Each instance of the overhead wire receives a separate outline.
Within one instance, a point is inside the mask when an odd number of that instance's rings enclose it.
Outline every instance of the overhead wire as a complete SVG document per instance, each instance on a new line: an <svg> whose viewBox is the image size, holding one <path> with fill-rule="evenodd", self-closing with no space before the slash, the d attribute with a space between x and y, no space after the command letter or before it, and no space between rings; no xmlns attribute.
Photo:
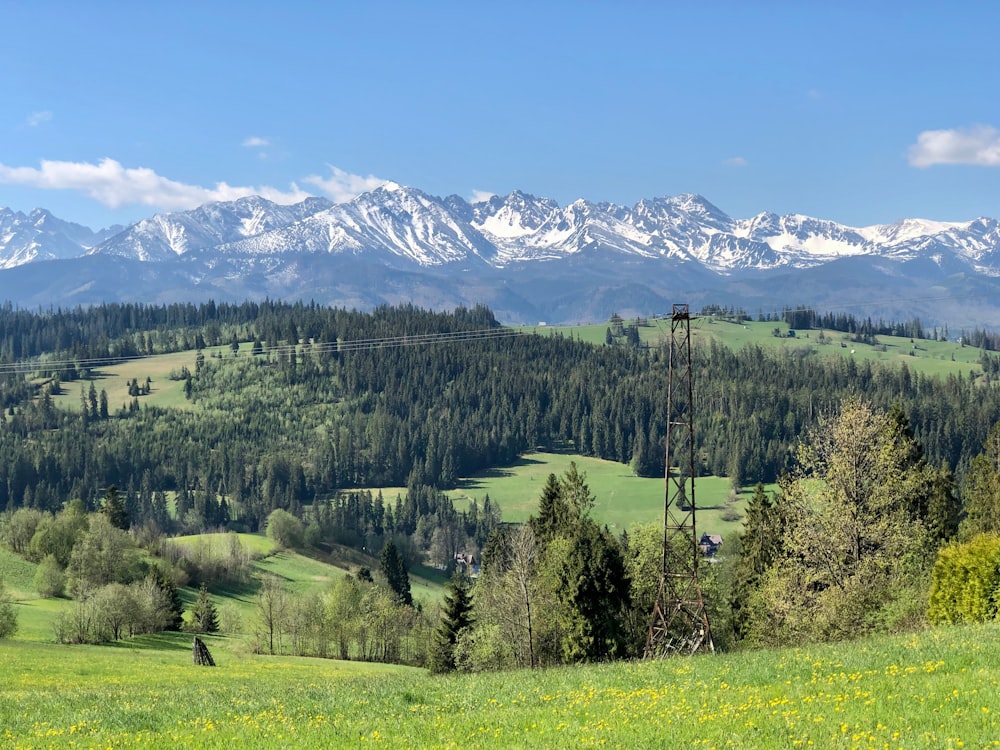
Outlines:
<svg viewBox="0 0 1000 750"><path fill-rule="evenodd" d="M268 347L267 353L282 356L303 348L320 353L361 351L373 349L409 346L423 346L431 344L509 338L525 335L522 331L508 327L493 328L426 334L417 334L328 342L310 342L306 344L287 344ZM117 365L148 358L147 354L51 360L41 358L9 363L0 363L0 374L28 374L40 370L56 372L82 368L87 369ZM787 310L809 309L825 313L877 307L893 304L948 301L956 299L953 294L923 297L899 297L833 305L785 305L779 310L757 310L756 314L778 321ZM670 313L643 316L648 320L657 321L657 327L663 332L659 321L670 318ZM708 316L695 313L690 316L697 328L701 328L701 321ZM985 292L980 294L963 295L963 300L996 296ZM754 319L752 313L741 304L734 307ZM168 352L165 354L178 354L182 352Z"/></svg>
<svg viewBox="0 0 1000 750"><path fill-rule="evenodd" d="M525 335L520 330L504 327L425 334L414 334L386 337L327 342L309 342L305 344L285 344L266 348L266 353L280 356L305 351L323 353L354 352L358 351L461 342L505 339ZM128 355L122 356L110 355L105 357L78 358L57 360L34 359L12 363L0 364L0 374L28 374L40 370L56 372L81 368L90 369L113 366L145 359L153 355ZM167 352L165 355L187 353L183 352Z"/></svg>

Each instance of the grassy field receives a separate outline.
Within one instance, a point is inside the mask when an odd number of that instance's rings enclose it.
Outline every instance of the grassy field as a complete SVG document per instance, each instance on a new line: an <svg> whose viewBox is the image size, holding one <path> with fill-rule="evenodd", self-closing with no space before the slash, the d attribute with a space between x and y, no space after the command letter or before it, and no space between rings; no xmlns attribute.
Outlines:
<svg viewBox="0 0 1000 750"><path fill-rule="evenodd" d="M859 362L866 360L892 366L904 363L913 371L931 376L966 375L971 371L977 374L983 372L979 362L981 350L951 341L945 342L886 336L877 337L879 344L886 346L884 352L877 346L849 342L842 332L813 330L797 331L794 338L788 338L789 325L779 322L758 322L734 323L711 317L694 317L691 323L692 342L696 345L716 340L737 351L748 344L779 350L809 352L811 356L852 358ZM546 335L563 335L596 344L604 344L608 323L585 326L546 326L520 327L523 331ZM649 325L640 327L640 341L653 346L670 341L670 320L649 319ZM775 328L779 330L781 337L773 336Z"/></svg>
<svg viewBox="0 0 1000 750"><path fill-rule="evenodd" d="M614 462L574 455L538 452L525 455L512 466L488 470L479 475L461 480L458 488L448 493L460 509L466 507L470 499L475 498L480 505L487 494L500 506L504 521L523 521L537 511L539 499L550 472L561 477L573 460L581 472L586 472L586 480L596 498L592 516L615 530L624 530L635 524L662 523L666 490L664 478L636 478L627 466ZM731 490L729 480L721 477L704 477L696 480L697 523L699 532L725 535L733 533L741 527L745 504L753 489L744 489L729 509L740 517L727 519L723 517Z"/></svg>
<svg viewBox="0 0 1000 750"><path fill-rule="evenodd" d="M62 393L53 398L53 403L62 408L79 412L81 387L86 395L92 382L99 393L102 389L107 392L109 409L113 411L127 405L133 398L127 394L129 382L135 378L141 387L148 377L152 381L150 394L138 397L140 404L169 408L188 409L193 407L184 395L184 380L169 378L185 368L194 373L197 353L195 349L181 352L156 355L130 360L121 364L94 370L92 381L78 381L62 383ZM217 353L227 356L233 356L230 347L215 347L203 350L207 359ZM247 356L252 344L242 344L241 356Z"/></svg>
<svg viewBox="0 0 1000 750"><path fill-rule="evenodd" d="M357 553L350 554L350 563L343 560L333 562L293 551L276 549L272 541L261 535L238 534L240 541L255 559L251 563L249 580L244 583L212 587L209 592L217 607L229 606L235 609L243 623L243 631L248 633L256 613L254 599L258 591L261 575L273 575L280 579L283 587L294 595L328 588L338 578L363 564L376 572L379 559ZM54 626L59 614L72 606L72 600L60 598L43 599L36 593L33 580L37 566L0 547L0 575L15 602L18 620L17 641L54 641ZM415 566L410 572L411 590L414 600L428 606L436 606L444 598L446 578L441 572L422 566ZM228 534L203 534L175 538L175 543L190 547L199 547L208 557L225 555L229 549ZM197 589L189 586L178 590L186 609L196 600Z"/></svg>
<svg viewBox="0 0 1000 750"><path fill-rule="evenodd" d="M177 634L148 636L117 647L72 647L16 642L0 642L0 742L12 747L99 747L312 748L347 747L492 748L661 747L796 748L982 748L1000 745L1000 651L994 646L1000 634L997 623L799 649L467 676L434 677L412 668L320 660L251 656L225 638L207 639L218 667L196 667L191 664L190 638Z"/></svg>

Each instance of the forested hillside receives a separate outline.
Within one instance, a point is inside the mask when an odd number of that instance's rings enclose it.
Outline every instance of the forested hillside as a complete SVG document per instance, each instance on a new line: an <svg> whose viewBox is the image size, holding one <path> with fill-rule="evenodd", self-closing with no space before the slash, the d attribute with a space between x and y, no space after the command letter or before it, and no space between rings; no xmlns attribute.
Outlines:
<svg viewBox="0 0 1000 750"><path fill-rule="evenodd" d="M0 438L0 507L57 509L69 498L82 498L92 509L105 487L114 484L127 493L130 511L148 518L155 491L176 492L182 509L208 502L204 518L181 519L212 527L222 520L212 511L224 498L229 520L253 531L273 508L294 509L348 488L394 486L449 488L459 477L506 462L534 447L570 447L574 452L629 463L643 476L662 473L666 352L625 346L594 346L560 336L525 335L507 338L419 343L422 335L497 328L491 313L481 308L440 315L411 308L382 308L371 315L306 305L248 304L240 306L111 306L82 311L33 314L7 309L0 316L0 352L4 352ZM695 349L696 441L703 472L731 477L739 484L774 481L790 464L791 449L807 427L850 394L860 394L879 407L900 406L931 464L946 463L961 477L1000 413L1000 395L983 377L932 379L901 368L883 369L845 357L821 359L748 347L736 352L717 344ZM183 381L190 409L163 409L144 404L145 395L160 384L137 381L128 404L111 405L101 391L101 368L121 359L197 347L218 347L197 357L195 368L172 374Z"/></svg>

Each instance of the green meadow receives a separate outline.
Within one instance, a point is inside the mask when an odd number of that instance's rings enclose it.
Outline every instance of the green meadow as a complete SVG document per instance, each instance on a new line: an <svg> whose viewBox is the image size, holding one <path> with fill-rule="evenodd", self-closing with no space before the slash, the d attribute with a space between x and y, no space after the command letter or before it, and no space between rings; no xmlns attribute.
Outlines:
<svg viewBox="0 0 1000 750"><path fill-rule="evenodd" d="M586 473L586 480L596 500L591 516L619 532L636 524L663 523L666 484L664 478L641 478L634 475L628 466L610 461L567 454L538 452L523 456L511 466L493 469L460 481L458 488L448 493L458 508L464 508L473 497L481 507L486 495L501 508L503 521L521 522L537 511L538 502L549 474L563 475L573 461L580 471ZM752 488L744 489L729 503L731 488L729 479L721 477L699 477L696 481L696 520L698 531L726 536L740 530L746 502L752 494Z"/></svg>
<svg viewBox="0 0 1000 750"><path fill-rule="evenodd" d="M300 594L328 589L335 580L363 566L373 570L378 570L379 559L345 548L336 550L330 555L308 554L276 548L273 541L262 535L217 533L174 537L170 543L196 550L206 558L223 558L228 554L230 538L235 536L250 556L249 578L244 582L213 586L208 590L217 608L230 607L241 620L240 635L251 633L253 620L256 615L254 600L263 576L270 575L279 579L284 589L294 594ZM60 598L40 598L35 590L34 578L37 565L25 560L4 548L0 548L0 577L15 603L19 625L15 640L50 642L54 640L54 627L59 614L72 606L72 600ZM440 571L421 565L415 565L410 570L411 592L416 602L432 608L442 601L445 591L446 576ZM192 605L197 595L196 587L187 586L178 590L186 609Z"/></svg>
<svg viewBox="0 0 1000 750"><path fill-rule="evenodd" d="M184 395L184 380L179 378L179 374L185 366L191 373L195 370L197 350L189 350L132 359L114 366L103 367L93 370L91 380L63 382L61 393L53 397L53 404L69 410L79 411L81 390L86 394L92 382L97 390L106 390L108 397L109 408L113 410L127 406L132 399L128 392L129 383L135 378L141 387L149 377L151 386L150 393L139 397L140 404L167 408L188 409L195 408ZM232 356L232 350L228 347L215 347L204 350L205 357L210 357L216 354ZM241 356L248 355L251 345L246 343L240 349Z"/></svg>
<svg viewBox="0 0 1000 750"><path fill-rule="evenodd" d="M701 748L980 748L1000 746L1000 651L994 647L1000 632L994 623L804 648L514 672L434 677L416 668L301 658L254 656L228 638L208 637L217 667L193 666L188 635L168 634L141 637L115 647L61 646L15 641L0 642L0 743L19 748L239 747L268 748L569 748L584 747L661 748L665 746Z"/></svg>
<svg viewBox="0 0 1000 750"><path fill-rule="evenodd" d="M965 346L953 341L936 341L887 336L877 336L878 346L851 342L845 333L828 330L797 330L793 338L788 338L789 326L782 322L763 322L751 321L736 323L709 316L693 316L690 324L693 345L705 344L714 340L734 350L750 345L809 356L852 359L858 362L868 361L894 367L904 363L914 372L934 376L982 374L980 363L981 349ZM587 326L541 326L519 327L522 331L545 335L560 335L596 344L604 344L609 323L601 323ZM640 341L653 347L670 342L670 320L651 318L639 329ZM776 328L781 336L773 335Z"/></svg>

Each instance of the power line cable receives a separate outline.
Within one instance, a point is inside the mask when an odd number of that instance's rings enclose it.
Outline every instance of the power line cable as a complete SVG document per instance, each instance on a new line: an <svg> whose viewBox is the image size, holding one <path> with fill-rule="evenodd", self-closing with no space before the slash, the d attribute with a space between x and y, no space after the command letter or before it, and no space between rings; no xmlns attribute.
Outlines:
<svg viewBox="0 0 1000 750"><path fill-rule="evenodd" d="M323 353L354 352L369 350L477 341L507 339L525 335L521 331L510 328L492 328L427 334L416 334L387 337L330 342L312 342L297 345L289 344L267 348L266 353L280 356L305 351ZM119 365L131 361L147 359L150 355L115 356L54 360L36 359L0 365L0 374L30 374L39 370L60 371L82 368L89 369ZM185 353L168 351L167 355Z"/></svg>

